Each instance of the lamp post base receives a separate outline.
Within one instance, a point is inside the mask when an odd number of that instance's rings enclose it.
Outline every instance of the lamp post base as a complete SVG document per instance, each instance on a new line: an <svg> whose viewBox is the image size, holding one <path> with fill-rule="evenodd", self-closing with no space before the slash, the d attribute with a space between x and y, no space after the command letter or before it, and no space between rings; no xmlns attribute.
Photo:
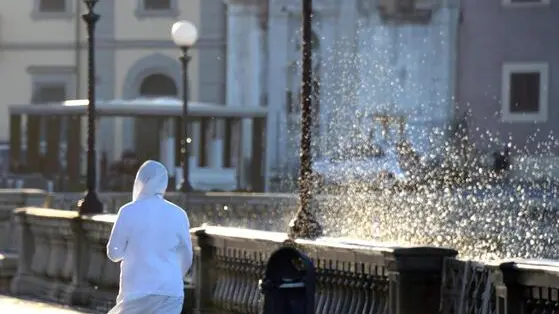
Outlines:
<svg viewBox="0 0 559 314"><path fill-rule="evenodd" d="M187 193L188 192L193 192L193 188L189 182L187 181L183 181L179 189L179 191Z"/></svg>
<svg viewBox="0 0 559 314"><path fill-rule="evenodd" d="M80 215L99 214L103 213L103 204L98 197L95 191L87 191L83 199L78 201L78 211Z"/></svg>
<svg viewBox="0 0 559 314"><path fill-rule="evenodd" d="M289 230L288 235L290 239L302 238L307 239L315 239L321 237L323 234L323 229L319 222L316 219L313 214L306 211L300 208L297 213L295 218L289 223Z"/></svg>

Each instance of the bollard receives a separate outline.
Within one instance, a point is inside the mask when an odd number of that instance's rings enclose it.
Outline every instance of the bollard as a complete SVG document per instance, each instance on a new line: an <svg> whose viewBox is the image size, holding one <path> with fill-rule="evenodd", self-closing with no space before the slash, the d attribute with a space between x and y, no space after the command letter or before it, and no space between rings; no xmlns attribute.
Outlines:
<svg viewBox="0 0 559 314"><path fill-rule="evenodd" d="M263 310L263 314L314 314L315 292L316 279L314 266L312 262L308 257L292 247L282 247L274 252L270 257L267 264L265 272L265 276L259 283L260 292L264 295Z"/></svg>

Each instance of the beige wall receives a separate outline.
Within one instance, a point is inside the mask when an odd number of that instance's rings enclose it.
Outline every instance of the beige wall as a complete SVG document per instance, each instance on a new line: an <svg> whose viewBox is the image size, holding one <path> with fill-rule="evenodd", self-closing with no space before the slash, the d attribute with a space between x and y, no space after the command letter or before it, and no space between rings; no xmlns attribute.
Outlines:
<svg viewBox="0 0 559 314"><path fill-rule="evenodd" d="M177 0L179 16L139 18L136 14L138 0L104 0L97 3L96 10L102 16L98 26L97 75L101 82L96 86L100 98L111 98L124 97L127 77L134 66L150 67L140 61L149 61L152 55L167 57L178 66L179 51L172 43L170 36L170 27L176 20L187 19L199 26L200 39L198 47L190 52L192 58L189 67L190 98L194 100L214 100L223 102L220 95L224 94L225 76L223 58L225 50L224 33L219 34L219 26L225 21L216 21L223 13L222 0L203 0L209 2L218 2L206 6L202 0ZM8 105L31 102L33 76L27 72L27 68L37 66L74 68L75 76L72 93L83 99L87 96L87 65L86 34L84 24L81 18L76 18L76 10L83 12L83 5L81 1L70 0L74 14L62 18L36 19L33 15L33 0L0 2L0 142L9 140ZM76 36L77 32L82 46L80 53L76 53ZM177 81L177 87L180 93L181 85ZM207 50L206 56L198 51ZM203 83L199 84L201 75ZM81 7L76 9L78 2ZM222 10L216 13L212 10Z"/></svg>
<svg viewBox="0 0 559 314"><path fill-rule="evenodd" d="M73 40L75 35L76 19L72 18L52 19L32 19L34 0L25 0L21 1L0 1L0 40L4 43L23 43L30 43L28 42L38 43L67 42ZM71 1L72 4L81 3L81 1Z"/></svg>
<svg viewBox="0 0 559 314"><path fill-rule="evenodd" d="M200 12L199 5L201 0L178 0L178 11L180 16L172 19L168 17L138 18L135 13L138 1L132 0L117 0L115 3L115 12L119 12L118 19L115 20L115 35L116 39L159 39L170 40L170 27L175 20L186 19L199 26L200 16ZM207 1L216 1L214 0L204 0Z"/></svg>

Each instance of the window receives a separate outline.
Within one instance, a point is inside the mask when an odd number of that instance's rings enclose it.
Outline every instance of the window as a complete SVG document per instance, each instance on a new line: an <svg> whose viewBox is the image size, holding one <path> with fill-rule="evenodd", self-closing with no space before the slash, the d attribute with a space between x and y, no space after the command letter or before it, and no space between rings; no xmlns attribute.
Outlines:
<svg viewBox="0 0 559 314"><path fill-rule="evenodd" d="M27 69L27 71L31 78L32 88L31 103L42 104L49 102L53 102L62 101L74 97L75 75L74 67L40 66L32 66Z"/></svg>
<svg viewBox="0 0 559 314"><path fill-rule="evenodd" d="M35 85L31 102L34 104L42 104L56 102L61 102L67 99L67 87L66 83L62 82L54 82L50 83L44 83Z"/></svg>
<svg viewBox="0 0 559 314"><path fill-rule="evenodd" d="M144 0L144 9L147 10L167 10L171 9L171 1L169 0Z"/></svg>
<svg viewBox="0 0 559 314"><path fill-rule="evenodd" d="M548 110L548 65L544 63L516 63L514 64L504 64L502 74L502 98L501 119L505 122L543 122L547 120Z"/></svg>
<svg viewBox="0 0 559 314"><path fill-rule="evenodd" d="M550 0L502 0L504 6L515 7L530 7L537 6L548 5L550 4Z"/></svg>
<svg viewBox="0 0 559 314"><path fill-rule="evenodd" d="M30 75L32 88L30 103L38 105L55 102L61 102L65 100L75 98L75 68L63 66L59 67L55 66L32 66L27 69L27 73ZM61 138L64 143L67 132L67 125L65 119L61 123ZM41 124L41 141L44 141L47 133L47 126L44 120Z"/></svg>
<svg viewBox="0 0 559 314"><path fill-rule="evenodd" d="M73 9L71 8L72 4L71 0L35 0L34 10L32 14L34 18L72 18Z"/></svg>
<svg viewBox="0 0 559 314"><path fill-rule="evenodd" d="M65 12L66 10L66 1L64 0L40 0L39 3L39 11L42 12Z"/></svg>
<svg viewBox="0 0 559 314"><path fill-rule="evenodd" d="M136 15L138 18L149 17L178 17L178 0L138 0L138 7L136 11Z"/></svg>

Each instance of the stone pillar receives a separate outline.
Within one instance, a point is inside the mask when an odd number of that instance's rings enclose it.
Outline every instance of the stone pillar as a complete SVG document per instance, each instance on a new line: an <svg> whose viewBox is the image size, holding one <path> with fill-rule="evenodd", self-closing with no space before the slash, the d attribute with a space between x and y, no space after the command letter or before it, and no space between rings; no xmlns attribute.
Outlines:
<svg viewBox="0 0 559 314"><path fill-rule="evenodd" d="M196 309L195 313L213 313L213 303L212 299L214 294L214 288L217 281L215 270L215 247L211 244L211 240L203 228L199 228L197 229L191 229L193 243L194 255L198 262L193 265L197 268L194 270L195 276L196 288Z"/></svg>
<svg viewBox="0 0 559 314"><path fill-rule="evenodd" d="M235 106L258 107L262 105L263 86L262 77L264 54L262 16L265 12L264 1L250 0L224 0L227 5L227 91L226 102L228 106ZM238 161L237 166L241 175L240 180L241 188L246 187L249 180L245 175L247 173L246 169L250 163L251 147L251 131L252 125L250 120L243 120L243 131L240 143L242 143L242 158Z"/></svg>
<svg viewBox="0 0 559 314"><path fill-rule="evenodd" d="M267 133L267 173L272 175L272 169L277 169L284 164L287 160L288 155L286 151L287 136L286 123L285 119L286 115L286 101L288 54L288 45L290 40L288 16L280 2L272 2L270 5L270 19L268 31L268 87L268 102Z"/></svg>
<svg viewBox="0 0 559 314"><path fill-rule="evenodd" d="M430 314L439 313L443 263L445 258L455 258L458 253L456 250L427 247L418 247L414 248L408 248L396 249L391 252L386 254L387 271L390 282L389 291L389 314Z"/></svg>
<svg viewBox="0 0 559 314"><path fill-rule="evenodd" d="M516 268L514 262L507 262L499 265L499 271L497 274L495 282L496 296L496 314L519 314L523 313L522 305L524 304L522 287L518 282L518 277L520 273Z"/></svg>
<svg viewBox="0 0 559 314"><path fill-rule="evenodd" d="M252 191L257 192L264 192L266 184L265 179L264 159L265 155L263 154L266 150L264 138L265 134L265 130L266 122L265 118L253 118L252 151L251 161L252 159L251 168L251 181Z"/></svg>

